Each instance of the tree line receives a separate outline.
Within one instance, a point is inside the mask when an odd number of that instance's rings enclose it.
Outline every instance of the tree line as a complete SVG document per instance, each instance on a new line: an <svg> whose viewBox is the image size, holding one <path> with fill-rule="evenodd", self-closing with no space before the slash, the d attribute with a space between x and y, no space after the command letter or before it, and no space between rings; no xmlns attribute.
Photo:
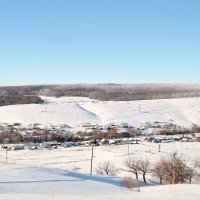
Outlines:
<svg viewBox="0 0 200 200"><path fill-rule="evenodd" d="M68 84L64 85L48 85L26 86L14 86L0 87L0 96L33 95L40 96L54 96L58 97L67 96L74 96L87 97L100 100L107 101L113 100L114 101L124 101L137 100L154 99L175 98L196 97L200 97L200 84Z"/></svg>
<svg viewBox="0 0 200 200"><path fill-rule="evenodd" d="M17 95L13 95L11 96L0 96L0 106L12 105L21 104L38 104L43 103L43 100L38 96L29 96Z"/></svg>

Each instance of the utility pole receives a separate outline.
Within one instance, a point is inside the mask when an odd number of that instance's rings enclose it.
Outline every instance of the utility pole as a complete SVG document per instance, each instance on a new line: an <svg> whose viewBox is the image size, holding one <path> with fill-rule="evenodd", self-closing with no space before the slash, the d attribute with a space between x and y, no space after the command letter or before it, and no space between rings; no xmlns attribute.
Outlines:
<svg viewBox="0 0 200 200"><path fill-rule="evenodd" d="M91 160L91 164L90 171L90 175L92 175L93 165L93 147L92 145L92 149Z"/></svg>
<svg viewBox="0 0 200 200"><path fill-rule="evenodd" d="M161 144L159 144L159 148L158 152L161 152Z"/></svg>
<svg viewBox="0 0 200 200"><path fill-rule="evenodd" d="M141 112L142 112L141 105L142 104L139 104L138 111Z"/></svg>
<svg viewBox="0 0 200 200"><path fill-rule="evenodd" d="M6 148L6 164L8 160L8 148Z"/></svg>
<svg viewBox="0 0 200 200"><path fill-rule="evenodd" d="M128 156L130 156L129 145L129 140L128 143Z"/></svg>
<svg viewBox="0 0 200 200"><path fill-rule="evenodd" d="M130 156L130 140L128 136L128 156Z"/></svg>

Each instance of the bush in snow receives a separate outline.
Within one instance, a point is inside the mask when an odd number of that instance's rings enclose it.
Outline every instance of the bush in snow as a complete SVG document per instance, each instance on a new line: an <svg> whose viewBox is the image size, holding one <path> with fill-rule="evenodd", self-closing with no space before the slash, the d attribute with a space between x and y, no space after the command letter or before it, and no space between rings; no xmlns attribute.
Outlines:
<svg viewBox="0 0 200 200"><path fill-rule="evenodd" d="M126 168L125 172L126 171L133 173L136 177L137 180L140 173L141 174L143 178L143 180L146 186L147 182L146 181L146 175L151 172L151 164L149 160L147 159L138 159L130 158L126 160L124 164Z"/></svg>
<svg viewBox="0 0 200 200"><path fill-rule="evenodd" d="M198 182L200 181L200 160L198 159L196 159L194 165L195 173L195 177Z"/></svg>
<svg viewBox="0 0 200 200"><path fill-rule="evenodd" d="M171 156L161 158L159 162L154 166L153 171L154 176L160 179L160 182L165 181L166 183L175 184L184 183L188 182L191 183L191 179L195 176L195 173L193 168L188 166L185 161L181 156L176 153L174 153L170 155Z"/></svg>
<svg viewBox="0 0 200 200"><path fill-rule="evenodd" d="M136 182L138 181L130 177L126 177L122 179L122 186L123 186L129 189L129 190L133 190L134 189L139 192L140 192L140 186L138 182Z"/></svg>
<svg viewBox="0 0 200 200"><path fill-rule="evenodd" d="M139 160L138 159L131 158L127 159L124 163L125 167L127 168L124 170L132 173L135 175L135 176L137 180L140 172L139 171L139 166L138 168L139 162Z"/></svg>
<svg viewBox="0 0 200 200"><path fill-rule="evenodd" d="M99 164L99 165L96 169L96 173L99 175L105 175L112 176L116 176L119 171L120 170L116 168L113 163L109 161L105 161L105 162Z"/></svg>

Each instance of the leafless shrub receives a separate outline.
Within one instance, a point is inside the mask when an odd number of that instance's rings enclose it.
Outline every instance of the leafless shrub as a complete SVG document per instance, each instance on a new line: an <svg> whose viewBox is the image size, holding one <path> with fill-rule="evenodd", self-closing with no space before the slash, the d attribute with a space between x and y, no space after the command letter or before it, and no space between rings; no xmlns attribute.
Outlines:
<svg viewBox="0 0 200 200"><path fill-rule="evenodd" d="M196 159L195 162L195 167L196 167L200 169L200 160L198 159Z"/></svg>
<svg viewBox="0 0 200 200"><path fill-rule="evenodd" d="M160 184L163 184L163 178L165 174L165 171L162 161L158 161L160 162L157 162L154 166L152 170L152 173L154 177L159 178Z"/></svg>
<svg viewBox="0 0 200 200"><path fill-rule="evenodd" d="M124 177L126 178L122 179L122 186L123 186L129 189L130 190L134 190L134 189L139 192L140 192L140 186L138 182L134 179L130 177Z"/></svg>
<svg viewBox="0 0 200 200"><path fill-rule="evenodd" d="M192 124L192 129L191 127L192 132L200 132L200 126L196 124Z"/></svg>
<svg viewBox="0 0 200 200"><path fill-rule="evenodd" d="M199 182L200 178L200 160L198 159L196 159L194 165L195 172L195 176L196 180L198 180Z"/></svg>
<svg viewBox="0 0 200 200"><path fill-rule="evenodd" d="M200 142L200 137L197 137L195 140L195 142Z"/></svg>
<svg viewBox="0 0 200 200"><path fill-rule="evenodd" d="M131 158L127 159L124 163L125 167L126 167L125 171L127 171L133 173L136 177L137 180L140 173L141 174L143 178L143 180L146 186L147 182L146 181L146 175L151 172L151 164L149 160L147 159L138 159Z"/></svg>
<svg viewBox="0 0 200 200"><path fill-rule="evenodd" d="M118 174L119 170L119 169L116 168L113 163L109 161L105 161L105 162L98 164L100 165L96 168L96 172L98 175L102 175L115 176Z"/></svg>
<svg viewBox="0 0 200 200"><path fill-rule="evenodd" d="M136 179L138 179L139 173L139 167L138 169L139 160L138 159L131 158L127 159L124 163L125 167L127 168L124 170L132 173L135 175Z"/></svg>
<svg viewBox="0 0 200 200"><path fill-rule="evenodd" d="M163 180L168 183L172 184L176 184L190 182L191 184L191 179L195 176L194 169L188 166L185 161L181 156L176 153L174 153L170 155L171 156L161 158L161 159L154 167L152 171L153 171L154 176L158 178L162 181Z"/></svg>

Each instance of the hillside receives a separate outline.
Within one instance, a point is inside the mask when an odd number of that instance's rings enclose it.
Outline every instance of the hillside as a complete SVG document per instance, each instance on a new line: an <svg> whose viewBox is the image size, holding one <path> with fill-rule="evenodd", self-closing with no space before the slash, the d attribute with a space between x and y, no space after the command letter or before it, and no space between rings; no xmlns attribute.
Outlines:
<svg viewBox="0 0 200 200"><path fill-rule="evenodd" d="M200 98L167 99L159 100L128 101L102 101L94 100L84 97L63 97L59 98L51 97L42 97L44 104L38 104L13 105L0 107L0 122L11 123L33 124L35 123L46 124L67 124L76 127L88 123L104 125L111 123L118 123L125 122L130 125L139 127L142 123L151 122L172 122L178 125L185 126L185 127L190 126L194 123L199 124L200 118Z"/></svg>
<svg viewBox="0 0 200 200"><path fill-rule="evenodd" d="M50 199L59 200L68 199L73 200L81 199L90 200L95 199L100 200L105 199L116 200L121 199L154 200L158 200L162 197L163 200L175 200L179 199L186 200L198 200L200 193L198 181L195 179L192 180L192 184L166 185L159 185L158 180L149 173L147 179L148 186L146 188L142 182L142 175L139 175L141 185L139 193L135 190L131 191L121 185L121 180L125 177L129 176L134 177L134 174L128 172L123 170L124 166L124 162L130 156L136 158L149 158L152 165L160 159L174 152L182 155L188 164L192 164L195 159L199 159L200 143L187 142L183 143L179 142L167 143L162 143L161 151L158 152L159 144L146 142L144 141L138 144L133 144L129 145L129 155L127 149L127 145L117 145L94 146L93 175L89 175L90 168L91 146L78 146L66 148L60 147L56 149L21 150L8 152L8 163L5 165L5 157L6 153L4 149L0 149L0 199L5 200L24 200L28 199L33 200L37 199L41 200ZM100 163L109 160L120 170L117 177L113 177L96 175L96 169Z"/></svg>
<svg viewBox="0 0 200 200"><path fill-rule="evenodd" d="M60 200L67 199L75 200L81 199L90 200L95 199L99 200L104 199L132 199L134 198L140 200L159 200L161 196L163 200L178 200L176 199L188 200L186 199L198 200L200 194L199 185L168 185L162 186L142 187L141 192L131 191L125 188L121 187L119 179L106 177L91 176L83 174L60 170L47 168L25 167L20 166L16 165L1 165L0 168L0 198L3 200L10 200L12 199L19 200L17 199L24 200L28 199L31 200L39 199L37 200L52 199Z"/></svg>

